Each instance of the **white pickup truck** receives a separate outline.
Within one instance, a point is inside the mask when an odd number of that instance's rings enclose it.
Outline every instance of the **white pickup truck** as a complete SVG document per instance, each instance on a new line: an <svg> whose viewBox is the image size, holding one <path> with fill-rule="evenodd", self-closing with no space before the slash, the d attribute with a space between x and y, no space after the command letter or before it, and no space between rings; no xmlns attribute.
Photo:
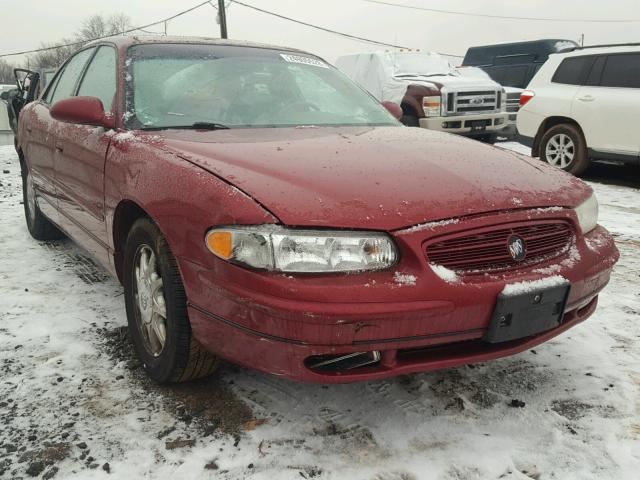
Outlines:
<svg viewBox="0 0 640 480"><path fill-rule="evenodd" d="M403 122L407 125L448 132L477 138L493 144L499 132L507 125L506 96L502 86L490 79L466 78L460 75L443 56L431 53L397 51L365 53L339 57L336 61L336 67L367 90L380 101L391 101L401 105L403 112Z"/></svg>

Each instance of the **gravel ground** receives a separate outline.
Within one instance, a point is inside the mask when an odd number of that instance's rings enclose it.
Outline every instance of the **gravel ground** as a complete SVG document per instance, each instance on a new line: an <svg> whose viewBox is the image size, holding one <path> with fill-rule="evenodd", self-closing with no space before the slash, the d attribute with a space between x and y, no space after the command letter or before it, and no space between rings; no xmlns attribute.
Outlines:
<svg viewBox="0 0 640 480"><path fill-rule="evenodd" d="M0 436L0 478L155 478L400 480L435 479L635 479L640 466L640 189L592 183L601 202L601 222L615 234L622 257L592 319L537 349L494 362L374 382L335 386L303 385L226 364L215 378L187 385L160 388L147 380L134 356L127 335L122 288L71 242L42 243L31 240L23 221L19 168L12 146L0 147ZM513 143L502 147L518 149Z"/></svg>

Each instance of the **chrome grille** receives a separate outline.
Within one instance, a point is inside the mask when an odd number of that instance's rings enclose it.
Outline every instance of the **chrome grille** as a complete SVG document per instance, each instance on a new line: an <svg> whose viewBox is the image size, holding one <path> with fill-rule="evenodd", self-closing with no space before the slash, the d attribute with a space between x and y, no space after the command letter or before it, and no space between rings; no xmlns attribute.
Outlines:
<svg viewBox="0 0 640 480"><path fill-rule="evenodd" d="M487 272L515 269L541 262L558 256L568 251L573 241L573 232L569 224L564 221L543 221L523 224L499 225L451 235L431 241L425 246L425 252L429 262L448 268L462 274L476 273L481 274ZM524 262L519 262L510 257L507 245L508 239L513 235L518 235L523 239L527 254Z"/></svg>
<svg viewBox="0 0 640 480"><path fill-rule="evenodd" d="M456 92L449 92L447 95L447 106L446 110L447 114L464 114L487 113L493 113L500 110L502 98L502 92L493 90L484 90L480 91Z"/></svg>

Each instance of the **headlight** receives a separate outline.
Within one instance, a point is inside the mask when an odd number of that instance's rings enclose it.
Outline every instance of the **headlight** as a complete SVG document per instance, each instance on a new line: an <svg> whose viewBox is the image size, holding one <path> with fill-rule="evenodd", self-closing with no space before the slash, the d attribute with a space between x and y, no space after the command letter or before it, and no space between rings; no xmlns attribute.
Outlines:
<svg viewBox="0 0 640 480"><path fill-rule="evenodd" d="M424 96L423 99L423 110L426 117L436 117L441 115L441 96Z"/></svg>
<svg viewBox="0 0 640 480"><path fill-rule="evenodd" d="M594 229L597 225L599 208L597 198L593 193L586 201L574 209L578 218L578 221L583 234L585 234Z"/></svg>
<svg viewBox="0 0 640 480"><path fill-rule="evenodd" d="M397 259L397 252L394 244L388 235L374 232L307 230L297 230L271 225L243 226L213 228L208 232L205 239L208 249L217 256L232 263L251 268L285 272L305 273L316 272L342 272L376 270L384 269L393 265Z"/></svg>

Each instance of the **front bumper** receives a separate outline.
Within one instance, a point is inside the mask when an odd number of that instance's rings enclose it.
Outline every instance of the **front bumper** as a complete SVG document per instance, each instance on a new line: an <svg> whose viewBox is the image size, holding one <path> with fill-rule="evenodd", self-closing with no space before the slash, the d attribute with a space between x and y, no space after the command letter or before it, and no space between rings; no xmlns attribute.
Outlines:
<svg viewBox="0 0 640 480"><path fill-rule="evenodd" d="M464 135L475 136L490 133L497 133L502 131L508 124L508 113L491 113L489 114L480 114L438 117L419 118L419 126L422 128ZM486 124L483 129L479 130L471 126L469 122L484 122Z"/></svg>
<svg viewBox="0 0 640 480"><path fill-rule="evenodd" d="M421 249L425 232L396 232L395 237L403 256L402 273L416 277L415 285L398 282L396 272L388 271L359 275L315 275L294 277L278 274L258 274L224 263L213 269L179 259L189 298L189 315L195 337L210 351L233 362L269 373L308 382L337 383L384 378L406 373L425 371L492 359L517 353L554 337L589 317L595 309L598 294L607 283L618 255L613 239L601 226L585 236L576 239L573 260L559 258L549 265L537 265L528 269L501 275L482 275L471 280L449 283L436 275L427 263ZM496 298L506 284L542 278L551 275L544 270L557 267L553 272L569 280L571 288L563 323L558 327L535 336L507 343L490 345L482 341L496 303ZM375 365L344 371L317 371L304 365L309 357L347 354L373 351L381 352L381 360ZM438 227L438 234L456 228L456 224ZM522 212L527 218L535 214Z"/></svg>

